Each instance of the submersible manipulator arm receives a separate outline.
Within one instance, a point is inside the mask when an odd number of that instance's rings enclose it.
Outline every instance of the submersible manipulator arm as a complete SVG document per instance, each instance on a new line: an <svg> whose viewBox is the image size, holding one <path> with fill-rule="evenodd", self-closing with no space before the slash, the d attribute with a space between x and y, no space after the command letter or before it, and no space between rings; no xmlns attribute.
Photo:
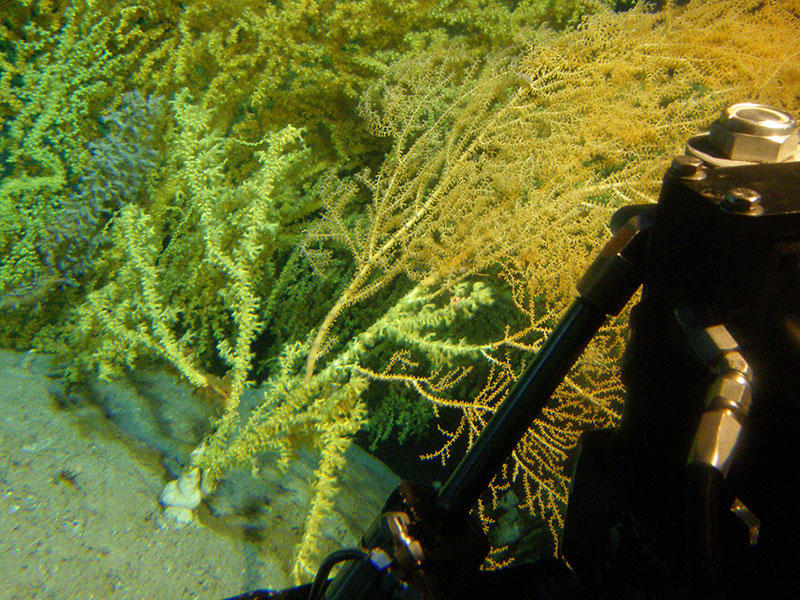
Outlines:
<svg viewBox="0 0 800 600"><path fill-rule="evenodd" d="M615 315L624 307L640 284L646 232L652 223L650 216L653 206L626 209L620 212L612 225L612 230L620 227L578 283L579 295L549 336L473 445L439 492L439 501L456 514L466 514L470 511L587 345L609 315ZM625 223L619 223L631 215L638 215Z"/></svg>

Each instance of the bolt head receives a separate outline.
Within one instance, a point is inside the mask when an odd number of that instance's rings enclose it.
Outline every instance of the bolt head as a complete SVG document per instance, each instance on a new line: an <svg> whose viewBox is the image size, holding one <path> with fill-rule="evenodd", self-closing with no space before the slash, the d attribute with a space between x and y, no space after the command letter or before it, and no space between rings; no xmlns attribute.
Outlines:
<svg viewBox="0 0 800 600"><path fill-rule="evenodd" d="M759 208L761 197L759 193L751 189L742 187L737 187L727 191L724 197L723 202L724 207L735 212L748 212Z"/></svg>
<svg viewBox="0 0 800 600"><path fill-rule="evenodd" d="M671 174L677 177L685 179L701 179L707 175L703 169L703 161L695 156L687 155L682 155L673 159L669 170Z"/></svg>

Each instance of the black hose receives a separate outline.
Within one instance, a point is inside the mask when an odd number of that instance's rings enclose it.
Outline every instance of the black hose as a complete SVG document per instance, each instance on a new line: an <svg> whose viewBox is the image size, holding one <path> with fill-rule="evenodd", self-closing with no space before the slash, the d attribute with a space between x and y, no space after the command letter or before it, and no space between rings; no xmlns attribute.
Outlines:
<svg viewBox="0 0 800 600"><path fill-rule="evenodd" d="M335 551L330 554L324 559L317 572L308 596L308 600L319 600L322 596L325 584L333 567L340 562L351 560L365 560L369 559L369 555L364 551L356 549L342 549L344 550Z"/></svg>
<svg viewBox="0 0 800 600"><path fill-rule="evenodd" d="M691 600L724 600L723 581L719 551L719 534L718 521L720 497L723 480L723 475L717 468L701 463L690 463L687 468L686 553L686 564L687 582Z"/></svg>

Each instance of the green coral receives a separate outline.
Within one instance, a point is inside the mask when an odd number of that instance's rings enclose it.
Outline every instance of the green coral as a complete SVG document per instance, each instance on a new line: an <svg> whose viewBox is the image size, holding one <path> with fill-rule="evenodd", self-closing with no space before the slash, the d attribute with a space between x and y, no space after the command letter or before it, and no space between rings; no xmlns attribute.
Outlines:
<svg viewBox="0 0 800 600"><path fill-rule="evenodd" d="M89 293L79 312L79 328L88 365L110 376L123 365L132 366L140 356L160 355L170 361L195 385L208 387L208 380L201 372L213 357L225 366L231 380L227 403L237 402L252 364L250 345L268 317L263 292L282 280L272 267L277 256L291 248L293 223L315 208L313 204L298 204L290 183L296 166L308 155L298 130L290 126L266 135L254 151L259 167L249 178L236 184L225 169L226 146L242 142L224 137L212 127L213 113L190 102L188 94L180 93L172 103L175 118L174 151L159 193L151 196L148 206L125 205L110 227L110 247L99 268L108 283Z"/></svg>
<svg viewBox="0 0 800 600"><path fill-rule="evenodd" d="M5 314L19 306L28 311L44 301L60 281L60 275L42 260L40 248L49 239L48 226L53 213L70 198L70 186L76 184L89 155L85 142L97 137L95 109L101 99L121 95L121 88L114 84L124 59L120 57L103 58L112 36L110 24L105 18L89 19L78 3L61 14L43 16L37 21L38 27L22 25L22 19L32 14L19 5L12 13L2 49L0 88L0 113L5 117L0 142L0 156L4 159L0 184L0 251L3 257L0 269L0 306ZM17 314L8 315L0 333L7 344L28 345L35 330L47 323L48 315L40 310L34 318L19 319Z"/></svg>

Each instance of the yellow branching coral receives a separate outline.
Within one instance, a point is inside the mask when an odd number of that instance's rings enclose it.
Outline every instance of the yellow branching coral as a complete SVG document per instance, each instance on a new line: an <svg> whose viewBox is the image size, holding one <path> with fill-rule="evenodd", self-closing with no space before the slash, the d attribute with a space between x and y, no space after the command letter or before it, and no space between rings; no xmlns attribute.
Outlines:
<svg viewBox="0 0 800 600"><path fill-rule="evenodd" d="M320 527L337 488L337 476L344 460L344 452L364 422L366 409L362 396L369 382L369 373L359 365L378 339L398 337L421 326L417 322L418 308L427 302L422 288L416 288L407 294L370 327L356 336L322 369L306 382L301 368L303 355L308 351L309 344L287 345L277 368L264 385L264 396L261 404L248 418L246 424L231 435L219 429L206 441L201 452L195 457L195 464L202 468L209 486L235 464L253 461L262 452L270 452L276 464L286 466L290 455L301 444L311 444L319 455L313 488L314 494L307 522L297 549L293 573L298 581L308 579L324 552L332 549L325 541ZM235 411L230 409L226 413L234 420Z"/></svg>
<svg viewBox="0 0 800 600"><path fill-rule="evenodd" d="M326 190L326 215L307 242L311 259L318 260L326 243L334 241L350 249L357 266L353 277L321 323L306 363L306 380L313 378L324 342L344 312L392 282L400 272L427 283L430 297L443 297L461 277L491 276L492 265L501 269L519 311L528 315L529 325L517 332L501 332L484 348L483 357L494 366L483 388L470 399L449 399L445 393L451 373L436 377L412 371L399 355L386 371L358 370L375 380L403 382L439 406L460 406L465 417L447 439L474 438L507 391L517 368L497 351L504 348L535 349L574 294L574 283L607 233L606 223L617 206L654 200L670 156L681 153L685 138L713 121L722 105L745 98L771 103L795 113L800 109L800 74L792 41L800 16L797 5L778 2L740 2L734 6L720 1L669 7L655 14L640 7L623 14L601 14L586 19L574 33L538 36L514 58L498 58L471 72L454 56L421 55L397 64L364 98L363 113L376 132L394 137L394 148L379 171L336 183ZM556 401L516 450L505 472L494 483L480 510L489 521L492 505L512 480L521 486L523 503L557 533L566 499L567 479L562 467L581 430L614 423L622 391L614 366L621 350L622 321L615 321L598 339L557 392ZM363 197L367 212L361 221L343 217Z"/></svg>
<svg viewBox="0 0 800 600"><path fill-rule="evenodd" d="M92 197L86 181L100 181L104 175L98 172L98 143L114 129L102 120L132 97L129 76L136 68L136 53L151 47L158 37L154 30L144 33L140 23L119 21L126 3L86 0L63 2L11 0L3 10L0 51L0 154L3 158L0 185L0 250L5 258L0 264L0 304L8 313L0 334L4 341L28 345L36 335L39 341L58 335L53 324L65 319L70 305L82 294L76 289L93 266L94 256L84 256L82 252L53 252L53 247L69 238L78 240L92 228L85 223L101 226L116 203L104 203ZM47 310L36 310L34 319L16 308L37 308L47 301ZM78 267L68 274L59 262L68 262ZM154 121L136 123L146 129L159 125ZM128 189L128 198L136 196L139 190ZM106 189L117 183L110 176ZM51 332L39 331L45 325Z"/></svg>
<svg viewBox="0 0 800 600"><path fill-rule="evenodd" d="M462 241L455 231L466 218L472 223L482 219L488 229L500 218L492 191L492 178L501 179L506 165L492 161L495 151L492 140L497 125L502 122L513 105L509 97L508 74L499 69L486 73L476 86L472 80L466 56L432 56L422 65L415 61L400 70L398 85L383 84L386 96L378 100L379 108L368 101L362 108L374 131L395 137L394 150L374 178L363 172L355 181L331 183L323 198L328 212L306 241L306 246L334 241L344 244L352 253L357 266L354 276L333 305L319 327L306 363L306 379L311 377L326 335L344 309L373 295L403 271L417 279L438 279L445 286L476 272L482 266L488 264L499 249L497 245L480 245L480 234L454 254L449 244ZM359 186L365 187L369 196L367 223L354 225L342 217L359 192ZM443 247L447 247L446 267L437 264L437 255Z"/></svg>
<svg viewBox="0 0 800 600"><path fill-rule="evenodd" d="M798 52L791 42L800 20L800 6L792 2L696 2L651 14L641 7L621 15L601 14L587 19L576 32L541 39L524 51L513 68L524 95L519 99L517 115L496 141L505 160L520 160L520 189L525 200L514 207L517 217L532 224L525 249L502 260L519 309L529 314L532 340L542 339L571 295L578 275L585 265L587 248L599 244L604 233L602 223L614 207L628 203L654 200L669 158L681 152L685 138L709 125L724 104L747 99L778 105L795 114L800 110L800 71L797 67ZM622 392L613 366L622 346L622 320L604 331L556 393L556 400L516 450L504 477L497 480L481 509L486 517L509 481L522 482L522 500L533 514L545 517L554 533L558 531L567 488L561 464L583 428L614 423L614 409ZM500 375L490 379L470 405L480 407L507 383ZM466 409L463 436L485 412Z"/></svg>
<svg viewBox="0 0 800 600"><path fill-rule="evenodd" d="M547 21L556 27L575 23L579 15L606 7L610 3L597 0L572 0L552 3L527 2L427 0L385 0L377 3L358 0L292 0L279 3L251 0L232 2L223 1L151 2L134 13L159 25L172 22L172 34L161 46L141 55L141 68L134 77L135 85L147 90L153 85L164 95L177 88L187 87L204 107L215 107L221 127L231 127L233 134L245 140L253 129L276 128L288 122L306 127L310 144L330 157L349 158L372 150L375 143L364 134L354 110L363 91L386 67L407 53L447 39L460 38L479 57L492 48L508 45L523 27L536 27Z"/></svg>

